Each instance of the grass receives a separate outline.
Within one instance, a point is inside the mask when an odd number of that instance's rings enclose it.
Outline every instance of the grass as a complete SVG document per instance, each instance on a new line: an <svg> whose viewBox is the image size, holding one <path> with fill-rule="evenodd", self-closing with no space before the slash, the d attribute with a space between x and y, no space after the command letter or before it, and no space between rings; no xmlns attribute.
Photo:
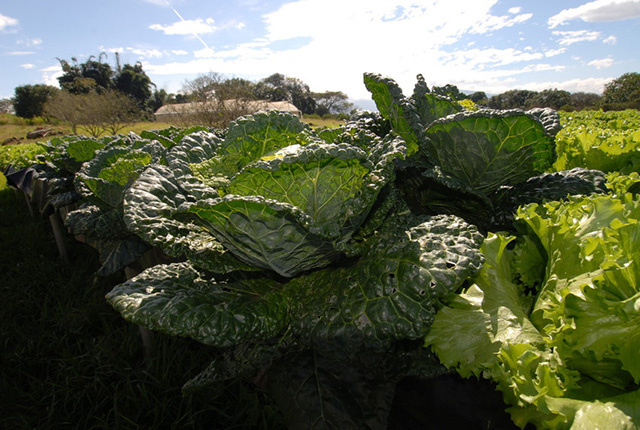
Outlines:
<svg viewBox="0 0 640 430"><path fill-rule="evenodd" d="M39 118L29 120L8 114L0 114L0 142L14 137L20 139L20 143L33 143L37 141L46 141L50 138L38 139L26 139L28 133L35 130L40 127L52 127L60 131L64 134L71 134L71 128L63 124L48 124ZM122 129L119 133L126 134L130 132L139 133L143 130L154 129L161 129L169 127L170 123L150 121L144 121L131 124ZM307 117L303 117L303 121L307 122L313 127L336 127L344 122L340 120L331 118L322 118L315 115ZM79 127L78 134L88 134ZM107 135L110 133L105 133L102 135Z"/></svg>
<svg viewBox="0 0 640 430"><path fill-rule="evenodd" d="M156 352L150 360L145 360L137 327L125 322L104 300L104 295L116 283L122 281L121 277L100 278L93 275L99 266L97 252L69 237L65 240L71 264L66 265L61 260L47 219L31 219L21 194L5 187L0 180L0 271L3 277L0 287L0 339L2 346L0 353L0 429L157 429L280 428L280 418L262 391L248 382L235 381L217 386L189 397L182 397L181 385L204 369L217 354L216 350L192 341L154 333Z"/></svg>

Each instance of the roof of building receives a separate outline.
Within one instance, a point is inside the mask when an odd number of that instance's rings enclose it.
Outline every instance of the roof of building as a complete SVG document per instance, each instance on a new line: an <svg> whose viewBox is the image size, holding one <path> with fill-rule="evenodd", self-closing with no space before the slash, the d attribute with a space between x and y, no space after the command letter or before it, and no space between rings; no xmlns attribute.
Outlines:
<svg viewBox="0 0 640 430"><path fill-rule="evenodd" d="M285 101L249 100L243 101L239 101L235 99L230 99L228 100L224 100L225 107L232 108L237 104L243 109L255 112L262 110L276 110L300 114L300 110L289 102ZM155 113L157 115L166 115L183 114L198 110L205 102L188 102L190 103L170 104L161 106Z"/></svg>

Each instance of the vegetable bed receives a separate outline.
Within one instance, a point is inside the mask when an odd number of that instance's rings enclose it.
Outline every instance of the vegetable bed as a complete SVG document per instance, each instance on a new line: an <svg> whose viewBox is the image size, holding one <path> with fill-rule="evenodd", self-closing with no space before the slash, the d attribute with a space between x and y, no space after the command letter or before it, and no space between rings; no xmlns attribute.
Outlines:
<svg viewBox="0 0 640 430"><path fill-rule="evenodd" d="M338 129L312 129L290 114L270 110L239 118L225 130L172 128L98 139L63 137L44 143L36 178L47 198L37 206L42 214L63 214L67 231L99 250L102 277L124 272L128 278L105 295L108 302L125 319L144 328L194 340L216 349L220 354L198 376L184 382L185 395L240 379L253 381L274 399L288 428L423 428L445 422L480 428L637 428L639 420L640 293L637 282L639 177L629 161L621 171L588 169L577 164L558 169L560 117L553 109L467 111L458 103L430 92L422 76L408 98L391 78L365 73L364 82L380 112L359 112ZM31 200L36 186L28 187Z"/></svg>

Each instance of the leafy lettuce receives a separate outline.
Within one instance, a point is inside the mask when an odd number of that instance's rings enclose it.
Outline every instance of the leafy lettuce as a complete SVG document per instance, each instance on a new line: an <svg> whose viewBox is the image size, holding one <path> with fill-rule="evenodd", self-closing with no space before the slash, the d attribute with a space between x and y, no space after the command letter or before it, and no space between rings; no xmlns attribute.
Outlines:
<svg viewBox="0 0 640 430"><path fill-rule="evenodd" d="M567 429L594 428L637 428L640 421L637 408L640 378L637 357L640 346L640 292L637 284L639 251L638 245L640 201L636 195L626 191L639 179L609 176L612 195L572 196L568 200L526 205L518 210L517 218L521 233L518 237L491 233L482 246L485 263L473 285L455 297L439 311L425 341L446 366L454 368L463 376L483 376L494 380L504 396L515 423L522 428L530 422L541 428Z"/></svg>

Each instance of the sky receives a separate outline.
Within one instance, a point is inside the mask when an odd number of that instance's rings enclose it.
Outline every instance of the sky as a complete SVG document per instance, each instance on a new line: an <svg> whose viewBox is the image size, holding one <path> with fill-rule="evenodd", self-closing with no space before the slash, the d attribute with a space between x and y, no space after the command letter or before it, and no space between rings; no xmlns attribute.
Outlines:
<svg viewBox="0 0 640 430"><path fill-rule="evenodd" d="M412 93L417 74L422 74L429 86L451 84L466 92L480 91L496 94L513 89L543 90L548 89L602 93L605 84L625 73L640 72L640 0L565 0L559 1L453 0L158 0L0 0L0 98L13 97L15 87L30 84L58 85L57 77L61 75L60 60L84 62L92 56L115 66L117 52L122 64L139 62L157 87L173 94L181 91L185 82L212 71L229 78L243 78L256 82L274 73L301 79L313 92L342 91L353 100L371 100L363 82L363 72L377 73L394 79L408 96Z"/></svg>

